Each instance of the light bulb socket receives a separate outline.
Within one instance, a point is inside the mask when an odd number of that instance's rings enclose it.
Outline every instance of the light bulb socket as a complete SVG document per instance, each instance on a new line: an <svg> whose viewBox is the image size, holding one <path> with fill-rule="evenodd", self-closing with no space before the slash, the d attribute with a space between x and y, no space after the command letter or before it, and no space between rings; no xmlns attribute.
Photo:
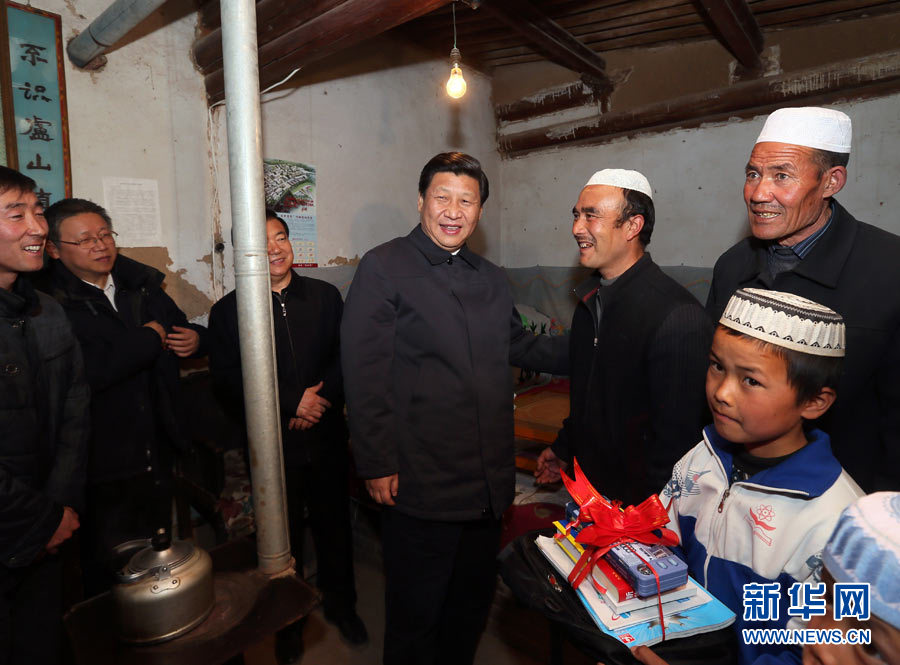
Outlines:
<svg viewBox="0 0 900 665"><path fill-rule="evenodd" d="M452 66L457 66L461 61L461 55L460 50L456 47L452 47L450 54L450 61Z"/></svg>

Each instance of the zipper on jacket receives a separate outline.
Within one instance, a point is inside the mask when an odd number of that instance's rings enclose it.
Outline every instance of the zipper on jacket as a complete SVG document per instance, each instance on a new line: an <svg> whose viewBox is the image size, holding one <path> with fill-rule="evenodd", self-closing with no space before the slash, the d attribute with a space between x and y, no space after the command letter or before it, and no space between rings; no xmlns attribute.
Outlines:
<svg viewBox="0 0 900 665"><path fill-rule="evenodd" d="M703 567L703 575L702 584L704 588L708 588L708 568L711 558L710 551L713 546L713 529L711 524L710 529L710 541L706 548L706 554ZM730 486L724 490L716 512L722 514L725 502L730 494Z"/></svg>
<svg viewBox="0 0 900 665"><path fill-rule="evenodd" d="M730 487L726 488L721 498L719 505L718 504L717 512L721 514L723 512L724 504L726 500L730 494Z"/></svg>
<svg viewBox="0 0 900 665"><path fill-rule="evenodd" d="M283 319L288 339L291 356L291 361L298 387L302 392L304 388L301 384L299 371L297 364L290 326L287 320L286 299L287 295L283 292L273 292L281 307L282 311ZM293 417L297 414L292 414L291 417Z"/></svg>

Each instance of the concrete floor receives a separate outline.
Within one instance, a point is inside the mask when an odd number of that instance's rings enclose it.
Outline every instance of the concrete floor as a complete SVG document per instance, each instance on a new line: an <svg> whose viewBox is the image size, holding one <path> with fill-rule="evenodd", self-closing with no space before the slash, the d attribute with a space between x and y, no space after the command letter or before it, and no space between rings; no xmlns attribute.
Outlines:
<svg viewBox="0 0 900 665"><path fill-rule="evenodd" d="M305 650L301 663L316 665L376 665L381 662L384 625L384 579L382 571L380 547L372 525L378 518L364 513L356 514L354 522L356 573L358 600L357 610L367 627L370 637L369 643L362 647L352 647L342 641L336 628L325 621L321 609L315 610L307 620L303 635ZM546 620L517 606L510 592L499 580L498 587L487 628L481 640L475 659L476 665L541 665L549 662L549 633ZM245 665L276 665L274 653L274 635L245 653ZM592 665L594 663L566 644L563 661L568 665ZM309 579L314 583L314 572Z"/></svg>

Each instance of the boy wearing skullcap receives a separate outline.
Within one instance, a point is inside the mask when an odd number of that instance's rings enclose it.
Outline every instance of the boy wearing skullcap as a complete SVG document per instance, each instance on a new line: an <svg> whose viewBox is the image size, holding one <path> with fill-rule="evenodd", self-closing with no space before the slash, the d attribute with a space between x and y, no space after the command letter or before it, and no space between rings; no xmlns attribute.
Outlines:
<svg viewBox="0 0 900 665"><path fill-rule="evenodd" d="M804 648L803 661L805 665L865 665L879 663L900 664L900 492L880 492L862 498L845 510L825 548L823 557L825 568L823 579L827 584L825 613L810 619L808 627L818 629L841 629L847 644L811 644ZM852 618L834 619L834 582L845 584L868 584L871 614L867 622ZM853 644L846 634L849 629L870 629L872 641L868 644Z"/></svg>
<svg viewBox="0 0 900 665"><path fill-rule="evenodd" d="M795 295L755 289L739 289L729 300L714 335L706 381L706 397L715 422L703 430L703 440L677 463L660 499L669 504L670 525L679 535L691 575L735 613L740 663L800 663L800 647L744 644L742 628L800 628L802 623L787 614L791 584L819 580L822 550L842 510L863 493L832 455L828 435L807 425L831 407L844 353L844 322L833 310ZM754 621L744 610L744 584L781 584L777 617Z"/></svg>

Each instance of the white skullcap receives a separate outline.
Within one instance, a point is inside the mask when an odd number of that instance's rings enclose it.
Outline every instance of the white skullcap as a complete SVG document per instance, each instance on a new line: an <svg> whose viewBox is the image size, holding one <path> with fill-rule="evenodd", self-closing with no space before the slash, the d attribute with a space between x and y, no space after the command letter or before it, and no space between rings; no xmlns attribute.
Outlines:
<svg viewBox="0 0 900 665"><path fill-rule="evenodd" d="M802 146L839 153L851 153L852 126L851 119L845 114L839 111L818 107L781 108L769 115L755 143L768 142L776 142Z"/></svg>
<svg viewBox="0 0 900 665"><path fill-rule="evenodd" d="M895 628L900 629L900 492L880 492L860 498L843 512L823 552L825 566L838 583L861 583L869 585L872 612Z"/></svg>
<svg viewBox="0 0 900 665"><path fill-rule="evenodd" d="M737 290L730 298L719 322L722 325L774 345L813 355L836 357L843 357L845 353L845 326L841 316L829 308L791 293L751 288Z"/></svg>
<svg viewBox="0 0 900 665"><path fill-rule="evenodd" d="M604 169L594 173L585 186L600 185L607 185L637 191L643 193L652 200L652 189L649 182L645 176L637 171L621 169Z"/></svg>

